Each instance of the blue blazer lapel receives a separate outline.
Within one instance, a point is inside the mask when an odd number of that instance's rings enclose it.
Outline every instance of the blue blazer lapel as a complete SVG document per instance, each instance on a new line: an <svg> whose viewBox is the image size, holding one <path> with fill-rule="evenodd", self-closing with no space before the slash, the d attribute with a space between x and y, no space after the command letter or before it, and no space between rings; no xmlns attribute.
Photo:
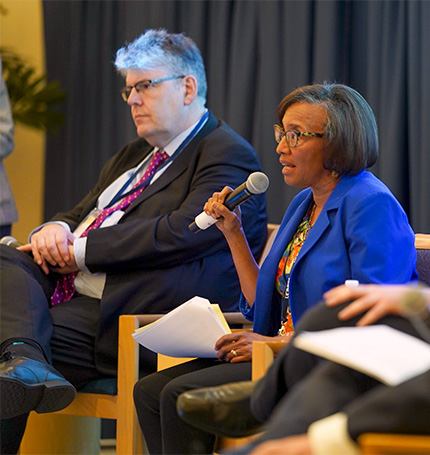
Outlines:
<svg viewBox="0 0 430 455"><path fill-rule="evenodd" d="M296 261L297 262L309 251L313 248L330 225L330 219L328 213L334 210L338 210L340 202L342 201L345 195L362 175L362 173L354 176L346 175L342 176L333 191L314 225L310 231L305 243L300 251ZM309 207L310 199L305 199L308 203L307 207ZM298 226L297 222L296 226Z"/></svg>
<svg viewBox="0 0 430 455"><path fill-rule="evenodd" d="M287 245L291 240L298 227L306 213L313 199L311 191L309 193L297 207L291 215L287 221L286 219L287 224L280 237L280 241L282 239L283 244L285 249Z"/></svg>
<svg viewBox="0 0 430 455"><path fill-rule="evenodd" d="M308 208L313 198L310 189L309 192L300 203L299 202L296 208L288 209L279 230L278 235L272 247L271 253L266 257L267 265L270 269L273 276L273 281L274 283L275 276L279 261L283 254L287 245L291 240Z"/></svg>

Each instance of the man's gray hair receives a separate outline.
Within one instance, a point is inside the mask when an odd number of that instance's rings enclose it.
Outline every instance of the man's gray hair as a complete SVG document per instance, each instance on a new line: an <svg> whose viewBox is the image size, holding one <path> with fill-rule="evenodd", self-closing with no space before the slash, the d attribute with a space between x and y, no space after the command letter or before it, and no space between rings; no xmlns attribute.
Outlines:
<svg viewBox="0 0 430 455"><path fill-rule="evenodd" d="M171 76L180 75L192 75L196 78L198 86L198 92L197 96L201 98L204 104L206 100L207 87L206 74L203 60L200 52L193 40L183 34L173 34L169 33L164 29L153 30L149 29L133 41L128 43L117 51L115 62L115 67L122 76L126 77L128 70L132 69L149 70L162 66L167 67L171 72Z"/></svg>

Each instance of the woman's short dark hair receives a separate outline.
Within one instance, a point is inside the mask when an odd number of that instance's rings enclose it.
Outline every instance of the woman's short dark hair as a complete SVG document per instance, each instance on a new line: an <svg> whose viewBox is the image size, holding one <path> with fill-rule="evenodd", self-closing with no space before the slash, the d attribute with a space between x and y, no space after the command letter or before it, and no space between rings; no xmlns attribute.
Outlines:
<svg viewBox="0 0 430 455"><path fill-rule="evenodd" d="M280 125L287 109L294 104L302 102L321 105L325 109L328 120L324 128L324 139L328 149L324 155L324 165L326 169L334 171L340 174L356 174L363 170L372 166L376 162L379 152L378 133L376 121L372 110L366 100L355 90L350 87L340 84L323 83L301 87L293 91L282 100L277 109L277 118Z"/></svg>

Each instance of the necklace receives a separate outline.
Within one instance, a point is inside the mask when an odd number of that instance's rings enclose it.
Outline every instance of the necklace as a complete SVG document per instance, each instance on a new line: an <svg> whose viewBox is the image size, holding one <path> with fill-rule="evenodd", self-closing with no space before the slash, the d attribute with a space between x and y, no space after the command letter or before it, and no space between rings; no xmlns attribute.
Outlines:
<svg viewBox="0 0 430 455"><path fill-rule="evenodd" d="M280 264L279 273L282 273L285 286L282 293L281 327L277 335L283 335L286 333L294 330L291 316L291 312L289 299L290 289L290 282L291 274L300 250L302 247L312 227L311 218L313 217L316 207L315 201L313 202L307 213L298 227L291 241L285 251L283 259Z"/></svg>

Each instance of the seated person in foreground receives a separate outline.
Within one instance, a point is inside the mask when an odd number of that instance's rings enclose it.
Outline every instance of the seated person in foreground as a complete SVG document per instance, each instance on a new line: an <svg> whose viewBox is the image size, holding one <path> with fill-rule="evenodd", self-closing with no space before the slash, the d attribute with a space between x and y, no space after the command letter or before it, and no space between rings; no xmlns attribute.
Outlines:
<svg viewBox="0 0 430 455"><path fill-rule="evenodd" d="M322 299L323 293L349 279L356 279L363 283L405 283L417 278L415 267L416 258L415 237L401 206L386 186L366 169L375 163L378 153L377 125L372 110L362 96L350 87L337 84L304 86L292 92L281 101L276 114L280 124L275 126L276 150L286 184L304 189L293 200L287 210L271 250L260 270L250 251L240 218L240 210L231 212L222 204L231 190L227 187L212 196L203 208L207 214L219 219L216 225L223 233L229 245L242 288L241 309L245 316L253 322L253 332L238 332L221 337L216 343L217 359L197 359L145 377L135 385L134 398L141 427L151 454L212 453L215 436L181 422L176 410L177 397L184 391L251 379L251 358L252 342L290 334L306 310Z"/></svg>
<svg viewBox="0 0 430 455"><path fill-rule="evenodd" d="M178 399L179 412L188 422L219 434L232 434L236 426L244 436L243 425L248 423L250 431L263 432L254 441L235 452L239 454L266 455L304 455L356 455L360 454L356 441L359 435L369 432L422 434L430 435L430 369L395 386L388 386L365 374L313 355L294 347L294 340L283 349L264 377L256 383L252 395L245 396L240 391L235 398L234 389L228 390L229 384L212 390L205 389L187 392ZM330 318L337 317L349 325L386 324L430 343L430 288L419 289L408 286L395 286L361 285L356 288L337 287L325 294L326 304L322 303L309 311L300 323L298 331L325 329ZM427 303L426 315L422 319L424 332L402 316L404 296L411 293L420 293Z"/></svg>

